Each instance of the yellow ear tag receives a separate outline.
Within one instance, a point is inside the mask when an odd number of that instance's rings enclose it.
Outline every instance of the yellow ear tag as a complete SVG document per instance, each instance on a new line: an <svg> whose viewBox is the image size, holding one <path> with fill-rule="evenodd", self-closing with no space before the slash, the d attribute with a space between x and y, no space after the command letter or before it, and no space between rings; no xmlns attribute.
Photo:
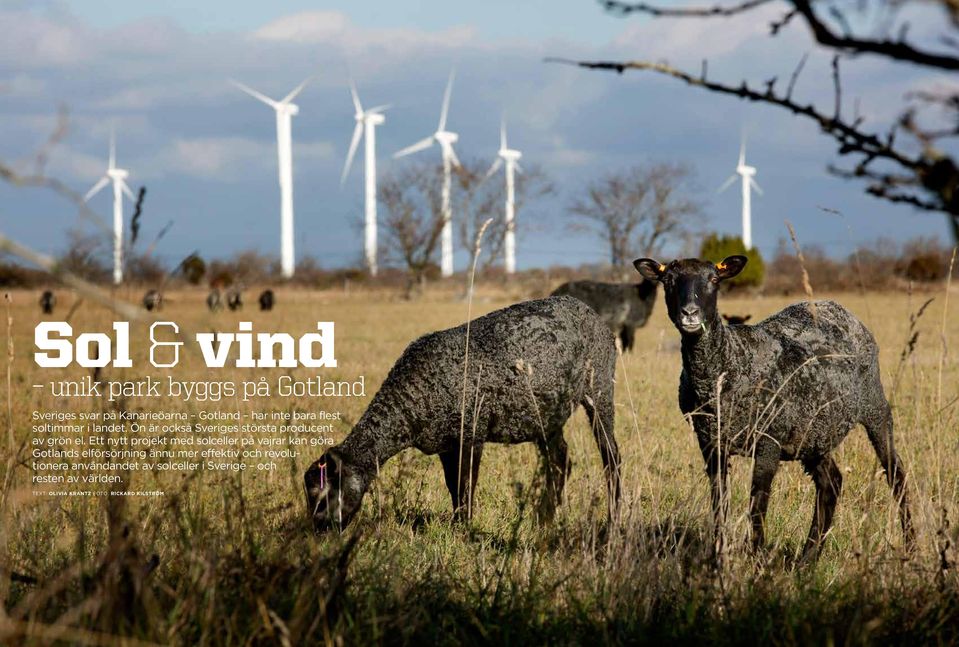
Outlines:
<svg viewBox="0 0 959 647"><path fill-rule="evenodd" d="M722 262L721 262L716 265L716 269L720 271L725 271L726 269L726 265Z"/></svg>
<svg viewBox="0 0 959 647"><path fill-rule="evenodd" d="M660 264L658 269L659 269L660 272L664 272L666 269L666 265L664 264Z"/></svg>

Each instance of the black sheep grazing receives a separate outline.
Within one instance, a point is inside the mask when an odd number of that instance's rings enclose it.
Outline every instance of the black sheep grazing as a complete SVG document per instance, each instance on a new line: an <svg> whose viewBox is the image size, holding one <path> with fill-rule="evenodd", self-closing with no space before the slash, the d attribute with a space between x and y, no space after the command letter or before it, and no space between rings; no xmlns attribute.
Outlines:
<svg viewBox="0 0 959 647"><path fill-rule="evenodd" d="M750 314L744 315L731 315L723 314L722 316L725 321L731 325L740 325L744 324L750 320L751 316Z"/></svg>
<svg viewBox="0 0 959 647"><path fill-rule="evenodd" d="M275 304L275 296L273 291L269 289L262 291L258 299L261 312L262 311L271 311Z"/></svg>
<svg viewBox="0 0 959 647"><path fill-rule="evenodd" d="M683 366L679 390L680 409L692 420L711 483L717 534L717 550L721 549L722 527L726 510L726 477L729 454L754 457L750 507L754 549L764 544L764 520L772 482L781 460L799 460L813 479L817 493L813 520L803 552L803 561L816 560L831 522L842 484L842 474L830 454L856 424L863 424L900 507L900 516L907 546L914 540L906 498L905 473L893 443L893 418L880 381L877 343L868 329L846 309L833 301L795 304L755 325L724 326L716 310L719 283L740 273L748 259L733 255L717 265L694 259L676 260L665 266L651 259L639 259L633 264L645 278L663 282L669 317L681 333Z"/></svg>
<svg viewBox="0 0 959 647"><path fill-rule="evenodd" d="M381 465L401 451L411 447L440 456L456 517L470 516L484 443L535 442L542 456L546 482L542 511L548 519L561 499L569 466L562 428L576 407L582 404L589 417L605 468L611 517L619 499L619 452L614 436L614 380L616 352L612 335L599 317L580 301L564 296L515 304L470 322L467 372L464 376L467 324L425 335L408 346L347 438L312 464L305 475L307 506L317 530L346 526L360 508L362 498ZM466 383L464 421L460 419L464 400L464 378Z"/></svg>
<svg viewBox="0 0 959 647"><path fill-rule="evenodd" d="M47 290L42 293L39 303L43 314L49 315L53 313L54 308L56 305L56 296L51 290Z"/></svg>
<svg viewBox="0 0 959 647"><path fill-rule="evenodd" d="M143 304L146 310L149 311L160 310L163 302L162 294L157 289L151 289L145 293L143 300Z"/></svg>
<svg viewBox="0 0 959 647"><path fill-rule="evenodd" d="M226 292L226 299L228 308L232 311L235 311L243 307L242 299L242 295L239 289L232 288Z"/></svg>
<svg viewBox="0 0 959 647"><path fill-rule="evenodd" d="M568 295L583 301L599 314L614 334L620 339L623 351L631 351L634 345L635 329L645 325L652 311L656 296L656 283L644 280L637 284L606 283L591 281L574 281L563 284L552 293L553 296Z"/></svg>
<svg viewBox="0 0 959 647"><path fill-rule="evenodd" d="M222 296L220 290L217 288L213 288L209 293L206 299L206 303L208 308L212 313L222 309Z"/></svg>

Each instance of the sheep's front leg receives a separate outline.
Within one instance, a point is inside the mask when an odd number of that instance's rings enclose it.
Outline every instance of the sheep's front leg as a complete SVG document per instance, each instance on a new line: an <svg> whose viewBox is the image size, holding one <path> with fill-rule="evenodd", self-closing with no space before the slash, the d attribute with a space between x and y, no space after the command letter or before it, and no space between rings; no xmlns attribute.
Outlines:
<svg viewBox="0 0 959 647"><path fill-rule="evenodd" d="M804 460L803 465L814 481L816 489L816 500L813 518L809 533L802 557L803 562L812 562L818 558L825 536L831 526L834 512L842 487L842 473L831 456L827 455L814 460Z"/></svg>
<svg viewBox="0 0 959 647"><path fill-rule="evenodd" d="M475 508L474 493L478 477L483 448L482 442L471 445L464 445L461 457L459 447L438 454L444 469L445 481L451 496L454 518L458 520L471 519Z"/></svg>
<svg viewBox="0 0 959 647"><path fill-rule="evenodd" d="M714 518L714 554L718 562L722 559L725 541L725 520L728 510L728 457L725 451L720 451L719 447L713 442L705 442L701 440L700 444L706 467L706 473L710 483L711 491L711 501ZM704 436L700 435L700 439Z"/></svg>
<svg viewBox="0 0 959 647"><path fill-rule="evenodd" d="M772 483L779 466L781 454L779 447L773 440L764 437L756 444L751 488L750 509L750 516L752 528L752 547L755 552L765 546L764 523L769 501Z"/></svg>

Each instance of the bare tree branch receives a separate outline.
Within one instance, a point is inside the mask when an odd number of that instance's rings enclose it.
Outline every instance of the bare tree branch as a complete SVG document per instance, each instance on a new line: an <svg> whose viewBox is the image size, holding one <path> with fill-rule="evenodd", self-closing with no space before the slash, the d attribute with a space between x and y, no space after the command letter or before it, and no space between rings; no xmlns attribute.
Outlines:
<svg viewBox="0 0 959 647"><path fill-rule="evenodd" d="M848 25L843 35L835 33L816 14L813 8L813 0L787 0L794 7L784 17L771 25L771 31L774 35L797 14L802 16L816 41L823 46L851 53L869 53L900 61L912 62L920 65L948 70L959 70L959 57L921 50L905 42L905 34L901 33L898 40L860 38L848 32ZM624 15L638 13L658 17L728 17L745 13L768 3L772 0L749 0L735 5L723 6L673 8L643 3L629 3L616 0L603 0L602 4L607 10ZM841 13L838 22L844 25L845 21Z"/></svg>
<svg viewBox="0 0 959 647"><path fill-rule="evenodd" d="M746 0L738 4L728 6L718 5L707 7L678 8L657 6L645 3L631 3L614 0L602 0L601 3L607 11L624 15L635 13L640 13L658 17L728 17L747 12L775 0Z"/></svg>
<svg viewBox="0 0 959 647"><path fill-rule="evenodd" d="M822 130L835 136L841 143L841 154L860 152L874 158L884 158L905 166L914 167L922 163L919 159L909 157L890 147L875 134L865 133L838 118L828 116L818 111L812 104L802 105L794 101L787 95L779 95L772 90L760 91L752 88L744 81L740 86L732 86L701 79L664 63L656 63L641 61L578 61L556 58L547 58L547 62L560 62L591 69L610 70L621 74L627 70L644 70L651 71L681 80L692 86L702 87L711 91L753 101L776 105L815 121Z"/></svg>

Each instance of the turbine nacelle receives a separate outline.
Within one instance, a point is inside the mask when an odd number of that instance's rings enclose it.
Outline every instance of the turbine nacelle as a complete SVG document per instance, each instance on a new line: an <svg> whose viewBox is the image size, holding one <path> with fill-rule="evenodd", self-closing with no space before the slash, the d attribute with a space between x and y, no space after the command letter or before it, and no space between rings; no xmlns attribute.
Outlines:
<svg viewBox="0 0 959 647"><path fill-rule="evenodd" d="M107 170L105 174L115 181L120 181L124 180L129 177L129 172L126 170L114 167Z"/></svg>
<svg viewBox="0 0 959 647"><path fill-rule="evenodd" d="M516 162L522 157L522 153L520 151L512 149L500 149L498 152L499 157L506 161Z"/></svg>
<svg viewBox="0 0 959 647"><path fill-rule="evenodd" d="M737 166L736 172L742 176L751 177L756 175L757 169L753 167L742 164Z"/></svg>
<svg viewBox="0 0 959 647"><path fill-rule="evenodd" d="M450 146L458 141L458 134L450 131L438 131L432 136L439 144L443 145Z"/></svg>

